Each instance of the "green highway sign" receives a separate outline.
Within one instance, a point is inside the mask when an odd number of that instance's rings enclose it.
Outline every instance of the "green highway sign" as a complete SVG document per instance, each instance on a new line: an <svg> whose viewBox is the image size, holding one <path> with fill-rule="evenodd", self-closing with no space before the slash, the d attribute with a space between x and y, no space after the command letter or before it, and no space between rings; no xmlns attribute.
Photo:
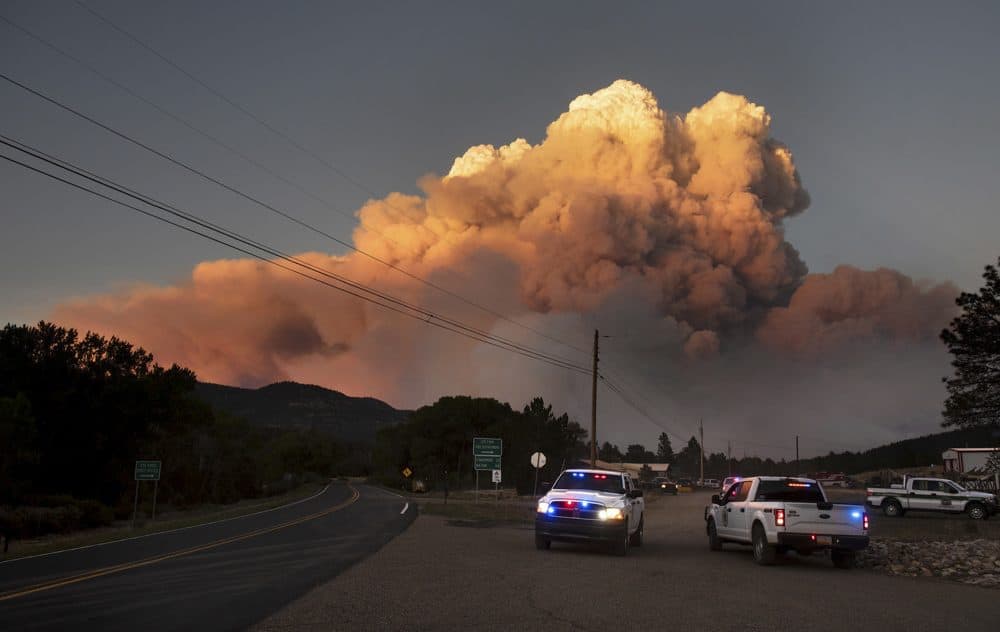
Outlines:
<svg viewBox="0 0 1000 632"><path fill-rule="evenodd" d="M484 455L476 454L474 457L474 470L501 470L501 457L498 455Z"/></svg>
<svg viewBox="0 0 1000 632"><path fill-rule="evenodd" d="M476 437L473 441L473 451L475 456L494 456L499 458L502 454L502 440L498 438L490 438Z"/></svg>
<svg viewBox="0 0 1000 632"><path fill-rule="evenodd" d="M161 461L153 461L137 460L135 463L135 481L141 481L145 480L152 481L156 481L160 480L161 472Z"/></svg>

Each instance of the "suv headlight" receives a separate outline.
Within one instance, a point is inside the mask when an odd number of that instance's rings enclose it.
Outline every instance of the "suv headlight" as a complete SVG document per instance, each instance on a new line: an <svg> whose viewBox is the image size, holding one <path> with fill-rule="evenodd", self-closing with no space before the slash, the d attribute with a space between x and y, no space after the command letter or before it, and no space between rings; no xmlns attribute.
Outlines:
<svg viewBox="0 0 1000 632"><path fill-rule="evenodd" d="M610 507L599 511L598 516L601 520L619 520L623 519L624 515L620 508Z"/></svg>
<svg viewBox="0 0 1000 632"><path fill-rule="evenodd" d="M543 499L538 501L537 508L537 513L547 513L549 506L549 502Z"/></svg>

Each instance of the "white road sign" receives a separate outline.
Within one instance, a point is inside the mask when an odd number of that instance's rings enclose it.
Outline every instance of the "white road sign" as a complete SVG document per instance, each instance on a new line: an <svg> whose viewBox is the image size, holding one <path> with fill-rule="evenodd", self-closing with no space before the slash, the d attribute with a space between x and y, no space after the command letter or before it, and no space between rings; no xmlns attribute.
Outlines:
<svg viewBox="0 0 1000 632"><path fill-rule="evenodd" d="M530 456L531 463L535 468L539 468L544 467L547 461L545 455L540 452L535 452Z"/></svg>
<svg viewBox="0 0 1000 632"><path fill-rule="evenodd" d="M493 469L495 470L492 470L492 482L495 483L500 483L501 481L501 470L497 469Z"/></svg>

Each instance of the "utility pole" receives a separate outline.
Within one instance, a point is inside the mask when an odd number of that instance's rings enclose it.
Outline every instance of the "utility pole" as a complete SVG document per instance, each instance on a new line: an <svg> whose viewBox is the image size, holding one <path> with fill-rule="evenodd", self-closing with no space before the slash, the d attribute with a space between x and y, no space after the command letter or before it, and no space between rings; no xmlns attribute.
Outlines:
<svg viewBox="0 0 1000 632"><path fill-rule="evenodd" d="M699 431L700 437L699 450L700 472L699 483L703 483L704 479L704 439L703 424L701 418L699 421Z"/></svg>
<svg viewBox="0 0 1000 632"><path fill-rule="evenodd" d="M592 468L596 468L597 450L597 436L596 432L597 422L597 389L598 367L598 349L599 331L595 329L594 337L593 360L592 383L592 413L591 436L591 450L590 459Z"/></svg>
<svg viewBox="0 0 1000 632"><path fill-rule="evenodd" d="M730 478L732 475L732 460L731 439L728 443L727 452L727 457L728 471Z"/></svg>
<svg viewBox="0 0 1000 632"><path fill-rule="evenodd" d="M798 475L800 470L799 461L799 437L800 436L796 435L795 442L796 450L796 454L795 467L796 471L795 474Z"/></svg>

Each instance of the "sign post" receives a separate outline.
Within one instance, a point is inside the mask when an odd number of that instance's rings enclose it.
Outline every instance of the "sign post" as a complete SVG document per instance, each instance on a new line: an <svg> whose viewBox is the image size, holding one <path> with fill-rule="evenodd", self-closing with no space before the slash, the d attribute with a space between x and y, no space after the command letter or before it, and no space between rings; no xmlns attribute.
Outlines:
<svg viewBox="0 0 1000 632"><path fill-rule="evenodd" d="M544 454L540 452L535 452L530 456L530 461L535 470L534 492L533 494L536 498L537 496L538 474L540 469L546 464L546 458Z"/></svg>
<svg viewBox="0 0 1000 632"><path fill-rule="evenodd" d="M478 503L479 496L478 491L479 471L484 470L499 471L501 468L502 446L502 441L500 438L478 437L473 437L473 464L476 475L476 502Z"/></svg>
<svg viewBox="0 0 1000 632"><path fill-rule="evenodd" d="M160 479L162 462L158 460L137 460L135 463L134 476L136 483L136 491L131 524L131 528L134 528L137 511L139 495L139 486L142 481L154 481L154 492L152 514L152 520L155 520L156 500L158 488L158 482Z"/></svg>

